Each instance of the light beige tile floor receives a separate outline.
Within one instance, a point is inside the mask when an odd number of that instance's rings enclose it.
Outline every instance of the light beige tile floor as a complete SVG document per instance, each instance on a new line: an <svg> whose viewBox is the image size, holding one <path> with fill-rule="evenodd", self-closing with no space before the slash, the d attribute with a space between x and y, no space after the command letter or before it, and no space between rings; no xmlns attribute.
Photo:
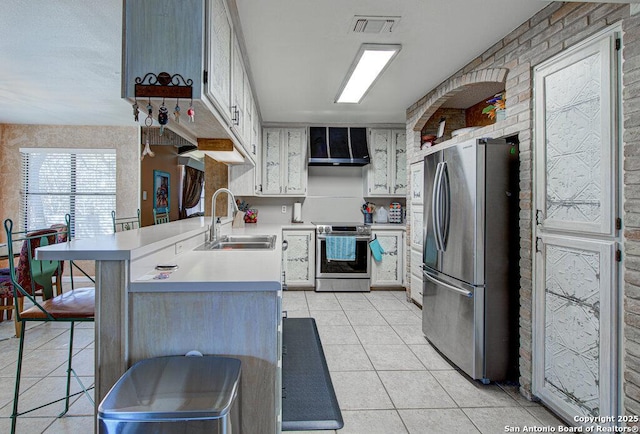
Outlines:
<svg viewBox="0 0 640 434"><path fill-rule="evenodd" d="M25 345L19 407L20 412L64 396L69 338L69 324L38 323L29 325L25 335ZM80 395L72 398L70 410L64 418L56 418L63 408L62 402L40 409L19 418L17 424L17 433L24 434L93 433L93 406L85 396ZM13 322L6 320L0 323L0 433L10 432L13 399L19 340L14 337L15 331ZM74 334L74 367L85 385L93 386L94 358L94 330L93 323L77 323ZM72 379L72 392L81 391L76 382Z"/></svg>
<svg viewBox="0 0 640 434"><path fill-rule="evenodd" d="M289 291L284 294L283 309L288 311L288 317L315 317L330 372L345 424L338 434L401 434L480 433L493 434L504 432L504 426L536 426L540 427L565 425L545 408L518 395L517 386L501 384L485 385L472 381L449 364L428 342L421 332L421 308L407 301L403 291L374 291L370 293L319 293L304 291Z"/></svg>
<svg viewBox="0 0 640 434"><path fill-rule="evenodd" d="M563 423L546 409L521 397L513 385L483 385L472 381L456 370L424 339L421 330L420 308L406 301L404 291L377 291L369 293L318 293L306 291L289 291L284 294L283 307L290 317L315 317L345 424L338 434L386 434L493 433L504 432L504 426L556 426ZM25 342L25 361L21 393L21 405L47 401L61 396L65 372L65 355L68 348L68 327L55 324L40 324L29 328ZM17 432L21 434L78 434L91 433L93 429L93 408L85 396L76 396L67 417L55 417L62 408L60 403L19 418ZM9 432L18 346L12 322L3 321L0 325L0 433ZM85 382L93 383L93 323L77 325L74 346L74 365Z"/></svg>

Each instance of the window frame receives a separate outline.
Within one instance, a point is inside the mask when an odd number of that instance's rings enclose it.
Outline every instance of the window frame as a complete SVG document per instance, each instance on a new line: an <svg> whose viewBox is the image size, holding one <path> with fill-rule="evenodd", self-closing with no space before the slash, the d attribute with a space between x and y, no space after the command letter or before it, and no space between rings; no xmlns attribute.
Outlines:
<svg viewBox="0 0 640 434"><path fill-rule="evenodd" d="M47 225L47 221L35 228L29 227L29 209L34 203L30 198L55 195L69 198L68 212L70 216L70 228L71 236L75 237L78 229L76 225L78 208L77 204L80 197L101 196L110 198L113 206L103 210L109 217L109 228L111 227L110 214L115 207L117 196L117 165L116 150L111 148L20 148L21 165L20 218L20 228L26 231L40 228ZM69 155L69 168L58 174L69 178L69 191L29 191L34 189L31 184L33 180L32 176L40 176L30 174L30 157L37 154L62 155ZM111 156L111 162L102 167L107 168L108 176L113 176L112 180L104 191L97 190L78 193L78 187L83 181L78 175L78 158L79 154L91 154L98 155L97 162L107 156ZM108 233L96 226L91 231L86 237L92 237ZM47 155L42 160L46 161ZM65 221L55 222L60 223Z"/></svg>

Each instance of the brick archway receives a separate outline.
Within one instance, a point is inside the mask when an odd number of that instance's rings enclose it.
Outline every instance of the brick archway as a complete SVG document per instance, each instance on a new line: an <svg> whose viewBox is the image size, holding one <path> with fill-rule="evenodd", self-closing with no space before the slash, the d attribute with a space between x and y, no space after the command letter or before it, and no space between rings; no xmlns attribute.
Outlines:
<svg viewBox="0 0 640 434"><path fill-rule="evenodd" d="M412 126L413 131L420 131L425 124L432 116L449 98L458 93L463 92L471 86L483 83L505 83L508 71L506 68L491 68L471 72L452 78L435 89L425 97L425 101L419 111L423 111Z"/></svg>

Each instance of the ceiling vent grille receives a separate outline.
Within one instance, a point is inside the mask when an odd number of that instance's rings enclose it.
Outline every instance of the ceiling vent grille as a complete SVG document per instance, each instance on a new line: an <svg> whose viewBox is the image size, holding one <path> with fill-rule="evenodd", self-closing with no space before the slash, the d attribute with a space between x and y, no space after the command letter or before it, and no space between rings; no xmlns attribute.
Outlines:
<svg viewBox="0 0 640 434"><path fill-rule="evenodd" d="M351 25L350 31L354 33L377 34L387 34L391 33L401 17L394 16L390 17L372 16L354 16Z"/></svg>

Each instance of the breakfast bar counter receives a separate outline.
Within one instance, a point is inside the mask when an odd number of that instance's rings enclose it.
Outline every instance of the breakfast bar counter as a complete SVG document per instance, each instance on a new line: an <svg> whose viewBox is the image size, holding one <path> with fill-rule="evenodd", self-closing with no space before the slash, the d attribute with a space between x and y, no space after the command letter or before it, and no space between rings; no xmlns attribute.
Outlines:
<svg viewBox="0 0 640 434"><path fill-rule="evenodd" d="M190 351L240 358L242 365L240 396L243 432L279 433L281 421L281 225L248 225L244 228L231 229L230 225L222 225L222 234L245 234L277 235L274 249L248 250L211 250L203 248L208 231L208 222L201 218L180 221L40 248L37 252L38 259L96 260L95 375L96 406L125 371L136 361L153 357L171 355L183 355Z"/></svg>

